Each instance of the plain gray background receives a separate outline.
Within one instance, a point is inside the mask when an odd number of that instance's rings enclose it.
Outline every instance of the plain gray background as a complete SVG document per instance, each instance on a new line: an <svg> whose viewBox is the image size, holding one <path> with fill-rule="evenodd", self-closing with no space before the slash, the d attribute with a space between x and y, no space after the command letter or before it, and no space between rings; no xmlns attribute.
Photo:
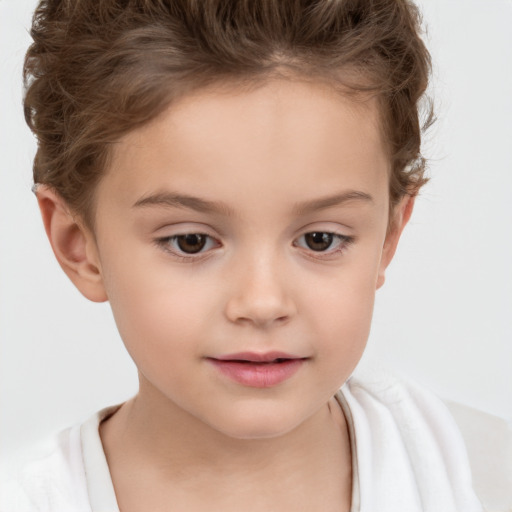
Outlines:
<svg viewBox="0 0 512 512"><path fill-rule="evenodd" d="M435 65L431 93L436 104L439 121L424 140L424 151L429 158L432 180L423 191L382 290L378 292L373 328L366 357L379 360L430 387L439 395L512 421L512 147L512 1L499 0L423 0L420 4L429 30L426 37ZM21 106L21 69L24 52L29 43L28 29L35 0L0 0L0 419L0 450L5 454L87 417L97 409L122 401L137 391L135 367L123 349L107 304L89 304L73 287L57 265L44 233L34 196L30 193L32 160L35 150L35 140L24 123Z"/></svg>

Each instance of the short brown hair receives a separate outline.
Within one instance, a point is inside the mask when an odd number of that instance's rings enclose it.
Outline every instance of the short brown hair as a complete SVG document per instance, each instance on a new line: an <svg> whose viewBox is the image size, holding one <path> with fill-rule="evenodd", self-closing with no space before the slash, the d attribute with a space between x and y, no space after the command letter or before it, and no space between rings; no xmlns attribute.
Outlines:
<svg viewBox="0 0 512 512"><path fill-rule="evenodd" d="M420 153L421 131L418 106L427 86L430 69L430 56L420 37L420 17L417 7L409 0L42 0L35 11L31 33L34 41L27 52L24 68L25 93L24 104L26 121L38 138L38 148L34 163L34 182L47 184L58 192L73 210L91 222L94 189L107 165L111 145L128 132L153 119L178 97L196 88L223 82L248 83L265 79L281 72L315 80L325 80L356 92L365 91L378 96L385 140L389 149L391 167L390 200L393 206L405 193L414 195L425 182L425 162Z"/></svg>

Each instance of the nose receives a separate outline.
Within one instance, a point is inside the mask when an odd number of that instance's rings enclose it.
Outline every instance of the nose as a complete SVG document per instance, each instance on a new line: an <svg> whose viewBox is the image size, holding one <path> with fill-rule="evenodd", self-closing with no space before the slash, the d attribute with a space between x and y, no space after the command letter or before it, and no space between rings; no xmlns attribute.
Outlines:
<svg viewBox="0 0 512 512"><path fill-rule="evenodd" d="M225 315L232 323L252 325L259 328L267 328L287 323L297 313L296 304L292 297L290 280L286 276L282 265L277 262L275 257L253 255L250 260L234 267L231 276L232 280L230 290L230 295L226 305Z"/></svg>

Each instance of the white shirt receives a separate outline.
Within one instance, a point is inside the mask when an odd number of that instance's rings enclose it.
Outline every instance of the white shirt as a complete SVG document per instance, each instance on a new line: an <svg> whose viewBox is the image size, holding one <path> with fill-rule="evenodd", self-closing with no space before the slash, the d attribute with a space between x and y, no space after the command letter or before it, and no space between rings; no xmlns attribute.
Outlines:
<svg viewBox="0 0 512 512"><path fill-rule="evenodd" d="M336 396L347 419L352 451L353 475L352 512L482 512L483 508L472 490L470 469L464 444L455 423L442 402L420 387L380 372L351 377ZM119 406L103 409L84 423L65 430L58 437L54 446L47 455L30 463L12 480L0 489L0 512L119 512L114 490L98 429L100 422L116 411Z"/></svg>

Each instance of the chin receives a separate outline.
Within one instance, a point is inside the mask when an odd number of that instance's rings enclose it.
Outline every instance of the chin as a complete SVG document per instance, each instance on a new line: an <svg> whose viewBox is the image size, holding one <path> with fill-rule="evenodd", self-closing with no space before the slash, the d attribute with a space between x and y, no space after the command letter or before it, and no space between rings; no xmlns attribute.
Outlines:
<svg viewBox="0 0 512 512"><path fill-rule="evenodd" d="M268 411L264 412L260 410L258 415L254 410L248 415L237 414L229 417L229 423L217 424L214 428L223 434L233 439L246 440L260 440L276 438L287 434L299 426L302 422L301 419L288 417L282 410L272 414Z"/></svg>

